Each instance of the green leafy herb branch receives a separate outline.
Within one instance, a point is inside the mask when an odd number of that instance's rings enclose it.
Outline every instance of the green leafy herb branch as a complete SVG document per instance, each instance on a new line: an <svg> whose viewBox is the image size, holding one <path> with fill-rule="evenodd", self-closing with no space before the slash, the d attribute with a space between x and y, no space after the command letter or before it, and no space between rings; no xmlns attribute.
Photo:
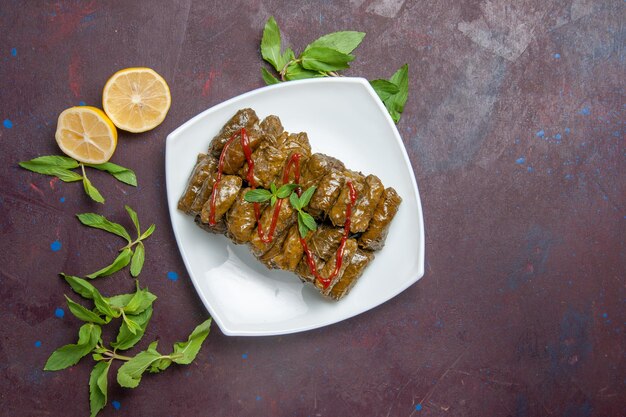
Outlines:
<svg viewBox="0 0 626 417"><path fill-rule="evenodd" d="M106 296L86 279L62 273L60 275L76 294L92 305L88 307L66 295L67 306L72 315L84 323L79 329L77 342L63 346L52 352L45 365L44 370L49 371L61 370L77 364L82 358L90 354L95 362L89 381L90 415L94 417L107 404L108 374L112 363L117 360L123 363L118 369L116 378L119 385L126 388L136 388L145 372L156 373L163 371L173 364L186 365L194 360L210 331L211 318L198 325L188 337L186 341L175 343L169 353L164 354L157 351L158 341L153 341L147 349L130 356L122 353L136 346L144 336L153 312L153 304L158 298L146 288L141 288L137 279L135 292ZM134 240L123 226L95 213L86 213L76 215L81 223L90 227L100 229L124 238L129 243L120 250L120 254L112 264L86 277L91 279L109 275L122 269L130 263L130 272L135 277L141 273L145 255L143 240L149 237L155 230L154 224L142 232L137 214L131 207L125 206L138 235ZM103 327L112 323L119 320L119 326L115 340L107 344L102 339Z"/></svg>
<svg viewBox="0 0 626 417"><path fill-rule="evenodd" d="M99 164L90 164L76 161L75 159L66 156L54 155L48 155L35 158L28 161L23 161L18 164L23 168L41 174L53 176L64 182L71 182L82 181L84 190L89 197L93 200L103 204L105 200L99 191L91 182L87 176L85 167L93 168L110 174L119 181L132 186L137 186L137 181L135 173L132 170L110 162ZM72 171L79 167L82 174Z"/></svg>
<svg viewBox="0 0 626 417"><path fill-rule="evenodd" d="M151 224L142 234L137 214L130 206L124 206L129 215L133 223L137 233L137 239L131 238L130 234L122 225L110 221L103 216L95 213L86 213L77 215L80 222L86 226L103 230L121 237L127 241L127 245L123 247L119 250L119 254L111 264L101 269L86 276L88 278L94 278L111 275L131 263L130 273L133 277L137 277L141 272L145 259L145 248L143 241L153 234L156 225Z"/></svg>
<svg viewBox="0 0 626 417"><path fill-rule="evenodd" d="M349 69L349 63L356 58L352 53L360 44L365 36L365 32L349 31L340 31L324 35L306 46L302 52L297 56L293 50L288 47L283 51L280 30L274 17L270 17L265 25L260 47L262 58L272 66L279 78L265 68L261 68L263 80L269 85L285 81L332 76L340 76L339 71ZM408 97L408 64L401 66L389 79L377 79L369 82L387 109L394 122L398 124Z"/></svg>
<svg viewBox="0 0 626 417"><path fill-rule="evenodd" d="M291 205L298 213L298 226L301 237L305 238L309 231L315 231L317 228L317 224L313 216L303 210L309 203L316 189L316 186L311 186L305 191L300 193L301 189L300 185L291 183L282 185L281 187L276 187L275 183L271 183L269 190L259 188L246 192L244 199L249 202L254 203L270 202L270 206L274 206L278 199L284 199L288 198Z"/></svg>

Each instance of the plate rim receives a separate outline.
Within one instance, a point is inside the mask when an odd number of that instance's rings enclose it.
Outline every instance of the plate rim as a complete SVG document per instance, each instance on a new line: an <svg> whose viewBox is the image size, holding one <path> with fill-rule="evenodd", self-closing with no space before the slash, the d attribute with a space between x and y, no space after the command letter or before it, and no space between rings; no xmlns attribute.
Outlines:
<svg viewBox="0 0 626 417"><path fill-rule="evenodd" d="M401 293L421 279L424 275L425 269L425 235L422 204L420 195L412 164L396 125L371 85L364 77L326 77L291 81L257 88L243 93L216 104L193 116L166 136L165 167L167 205L170 221L180 255L196 292L205 307L222 332L228 336L265 336L282 335L302 332L324 327L352 318L380 306ZM379 109L384 115L387 123L391 128L395 139L399 147L406 166L410 167L410 183L414 193L418 212L419 239L421 243L417 257L417 270L415 276L404 284L400 286L387 297L377 301L375 305L370 306L363 310L345 317L338 318L299 327L280 330L235 330L228 327L219 313L212 306L206 298L197 280L191 272L188 257L181 246L180 235L171 209L176 210L175 204L170 202L170 196L172 192L168 179L168 155L174 142L182 133L209 114L217 111L234 103L268 91L294 87L305 84L326 84L328 83L344 83L361 85L374 100Z"/></svg>

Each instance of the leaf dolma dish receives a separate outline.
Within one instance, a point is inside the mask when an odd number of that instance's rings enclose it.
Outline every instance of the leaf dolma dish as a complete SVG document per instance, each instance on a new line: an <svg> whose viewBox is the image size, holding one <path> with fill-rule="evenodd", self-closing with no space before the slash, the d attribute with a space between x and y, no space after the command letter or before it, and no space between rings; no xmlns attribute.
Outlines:
<svg viewBox="0 0 626 417"><path fill-rule="evenodd" d="M250 91L214 106L189 120L167 136L165 162L168 207L174 235L187 271L177 271L182 280L190 279L202 302L224 334L251 336L284 334L318 328L352 317L379 305L397 295L422 277L424 272L424 227L419 194L412 167L397 128L367 80L359 78L340 77L293 81ZM211 164L217 164L221 152L206 151L209 143L233 115L243 108L254 108L261 119L256 122L273 128L263 128L264 135L274 139L274 148L284 142L280 125L266 115L278 115L287 132L306 132L312 148L310 161L318 154L328 156L317 163L302 161L301 180L303 187L320 187L304 210L317 217L331 209L345 184L344 170L376 175L386 187L392 186L403 199L388 229L384 247L374 252L376 259L361 259L368 267L359 269L357 260L370 252L358 246L340 281L334 285L329 296L321 296L315 286L298 278L300 273L306 276L307 264L300 255L297 216L276 241L259 259L249 249L251 236L257 232L255 215L248 205L241 204L240 193L249 186L245 180L231 208L222 218L220 231L201 223L199 215L211 193L216 175L210 175L211 180L191 187L187 201L194 200L185 211L177 209L178 203L186 188L199 153L207 155ZM358 277L348 295L338 303L330 299L350 285L352 276ZM336 227L330 222L317 220L319 228ZM246 125L252 129L255 122L247 119L233 129ZM308 246L314 258L322 246ZM319 271L328 260L315 261ZM203 229L225 234L229 237L206 233ZM424 156L415 152L415 164ZM236 172L222 175L239 175L244 163ZM307 175L308 167L319 175ZM349 238L360 240L355 232ZM221 149L229 138L226 133ZM161 186L160 178L155 178L157 186ZM253 144L255 135L248 135ZM406 123L420 123L412 119ZM261 203L260 213L266 209Z"/></svg>
<svg viewBox="0 0 626 417"><path fill-rule="evenodd" d="M323 296L337 301L346 296L375 256L375 252L383 248L389 227L402 201L395 189L385 186L377 176L350 170L339 159L320 153L312 153L307 133L288 133L277 115L270 115L261 120L253 109L245 108L237 111L210 142L207 152L199 154L185 189L178 202L178 209L194 217L197 224L209 232L226 234L235 244L247 244L252 253L268 268L294 271L302 281L313 284ZM275 196L270 202L249 200L251 191L259 188L272 189L292 183L293 192L300 196L305 189L311 189L309 204L301 209L315 220L315 230L301 229L299 207L294 207L285 194L282 198ZM266 199L273 195L266 190ZM201 211L193 210L201 206Z"/></svg>

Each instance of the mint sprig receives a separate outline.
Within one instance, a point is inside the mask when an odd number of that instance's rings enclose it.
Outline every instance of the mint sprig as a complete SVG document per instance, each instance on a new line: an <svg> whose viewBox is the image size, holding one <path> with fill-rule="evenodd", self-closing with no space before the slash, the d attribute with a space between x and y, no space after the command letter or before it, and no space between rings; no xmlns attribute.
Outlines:
<svg viewBox="0 0 626 417"><path fill-rule="evenodd" d="M119 249L119 253L115 260L109 265L97 271L87 275L87 278L95 278L110 275L124 268L130 263L131 265L130 272L133 277L137 277L141 272L145 259L145 249L143 241L151 235L154 231L156 226L153 224L142 233L137 214L130 206L124 206L135 227L137 234L137 238L133 240L130 234L122 225L110 221L103 216L95 213L87 213L77 214L79 221L86 226L103 230L121 237L127 241L127 245Z"/></svg>
<svg viewBox="0 0 626 417"><path fill-rule="evenodd" d="M318 228L315 219L308 213L303 210L309 203L317 187L313 186L304 191L299 197L295 192L290 195L290 202L292 206L298 213L298 225L300 236L304 239L309 231L314 231Z"/></svg>
<svg viewBox="0 0 626 417"><path fill-rule="evenodd" d="M71 182L82 181L85 192L92 200L103 204L105 200L99 191L91 182L86 174L85 167L89 167L106 172L110 174L119 181L132 186L137 186L137 181L135 173L129 169L113 163L109 162L101 164L91 164L79 162L70 157L57 155L48 155L35 158L31 160L19 162L20 167L37 173L56 177L64 182ZM80 168L81 174L71 171L76 168Z"/></svg>
<svg viewBox="0 0 626 417"><path fill-rule="evenodd" d="M370 83L381 99L395 123L399 122L402 113L406 102L408 98L408 65L404 64L389 80L380 79L371 81Z"/></svg>
<svg viewBox="0 0 626 417"><path fill-rule="evenodd" d="M184 365L190 364L196 357L210 331L211 318L198 325L184 342L178 342L173 345L171 353L165 355L157 352L157 341L152 342L147 349L132 356L123 355L117 352L132 349L142 338L153 312L153 304L158 298L146 288L141 288L137 280L135 293L120 294L110 297L105 297L89 282L82 278L64 274L60 274L76 294L93 303L93 309L89 309L66 296L69 309L79 320L87 322L81 326L77 343L63 346L55 350L47 360L44 370L53 371L64 369L76 364L84 357L90 354L96 363L90 375L89 381L90 415L94 417L107 404L108 374L112 362L116 359L125 363L117 371L117 380L120 386L134 389L139 383L145 370L152 373L164 371L173 363ZM110 323L114 319L122 319L115 341L108 348L102 339L102 326Z"/></svg>
<svg viewBox="0 0 626 417"><path fill-rule="evenodd" d="M339 76L338 72L349 68L349 63L356 58L351 54L360 44L365 36L365 32L349 31L340 31L327 34L317 39L305 47L301 54L297 56L291 48L287 48L283 51L280 30L274 17L270 17L264 27L260 46L262 58L272 66L277 73L273 74L267 68L261 67L262 77L267 85L275 84L283 81L332 76ZM387 109L395 123L398 123L408 96L408 65L404 64L389 80L374 80L370 82L375 91Z"/></svg>
<svg viewBox="0 0 626 417"><path fill-rule="evenodd" d="M244 199L249 202L258 203L270 201L270 206L274 206L278 199L283 199L288 197L300 186L297 184L285 184L278 188L274 183L270 183L270 190L259 188L252 190L250 190L244 195Z"/></svg>

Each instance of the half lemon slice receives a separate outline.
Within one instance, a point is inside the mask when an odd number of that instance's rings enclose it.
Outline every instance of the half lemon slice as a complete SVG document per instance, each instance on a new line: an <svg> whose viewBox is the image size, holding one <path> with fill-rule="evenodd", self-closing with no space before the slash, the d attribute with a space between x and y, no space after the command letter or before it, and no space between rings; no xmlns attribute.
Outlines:
<svg viewBox="0 0 626 417"><path fill-rule="evenodd" d="M110 77L103 90L103 106L104 110L116 126L120 129L135 133L148 131L159 125L164 119L171 105L171 97L169 88L165 80L160 75L150 68L137 67L120 70Z"/></svg>
<svg viewBox="0 0 626 417"><path fill-rule="evenodd" d="M100 164L108 161L114 153L117 143L117 131L113 123L102 110L89 106L79 106L66 109L59 115L55 137L58 145L65 154L83 163Z"/></svg>

